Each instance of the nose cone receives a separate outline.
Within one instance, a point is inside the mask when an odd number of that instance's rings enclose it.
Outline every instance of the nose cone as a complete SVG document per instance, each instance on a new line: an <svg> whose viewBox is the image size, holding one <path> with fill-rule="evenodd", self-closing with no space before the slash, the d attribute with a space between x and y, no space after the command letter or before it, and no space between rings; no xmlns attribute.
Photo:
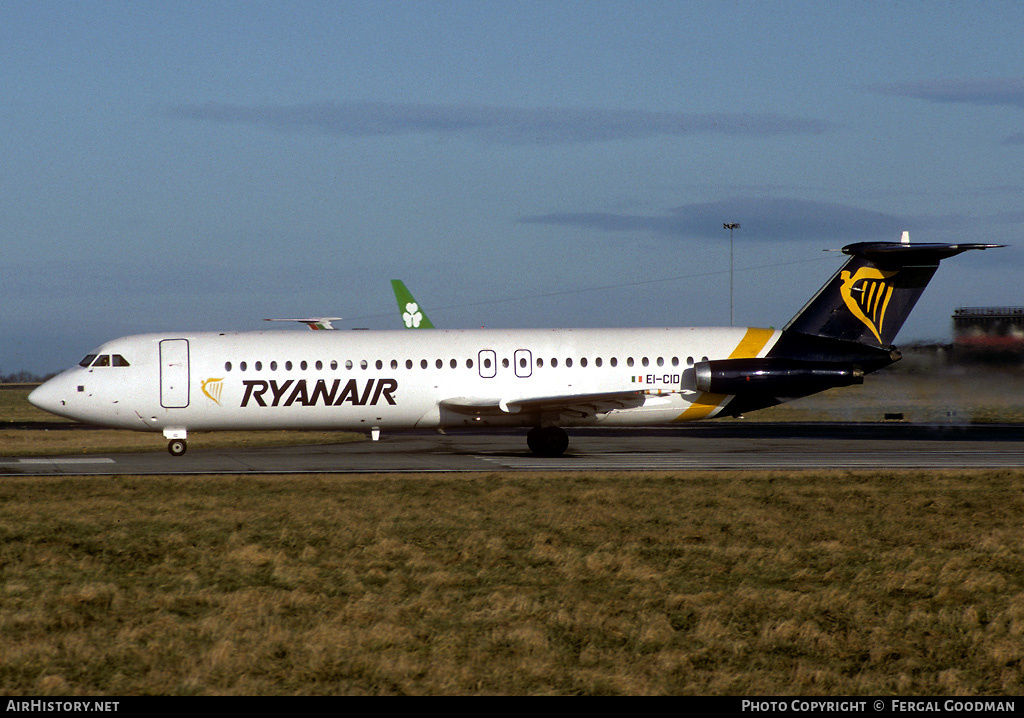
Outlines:
<svg viewBox="0 0 1024 718"><path fill-rule="evenodd" d="M68 397L66 395L68 382L64 380L60 375L45 382L31 392L27 398L31 404L42 410L59 415L66 415L66 411L61 411L66 405Z"/></svg>

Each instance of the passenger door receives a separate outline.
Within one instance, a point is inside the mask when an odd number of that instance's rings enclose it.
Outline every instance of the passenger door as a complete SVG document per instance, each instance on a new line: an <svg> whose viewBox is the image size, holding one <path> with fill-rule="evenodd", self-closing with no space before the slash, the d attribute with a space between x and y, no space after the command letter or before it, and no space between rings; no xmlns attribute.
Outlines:
<svg viewBox="0 0 1024 718"><path fill-rule="evenodd" d="M187 339L169 339L160 341L160 372L161 406L165 408L186 408L189 404L189 345Z"/></svg>

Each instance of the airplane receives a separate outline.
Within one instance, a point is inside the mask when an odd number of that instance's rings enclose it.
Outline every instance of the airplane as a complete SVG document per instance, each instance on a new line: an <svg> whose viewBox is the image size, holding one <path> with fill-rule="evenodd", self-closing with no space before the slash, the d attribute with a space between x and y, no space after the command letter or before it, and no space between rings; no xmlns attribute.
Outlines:
<svg viewBox="0 0 1024 718"><path fill-rule="evenodd" d="M561 456L569 446L565 427L666 425L742 414L833 388L863 383L864 376L901 358L892 341L942 260L967 251L1003 246L987 244L911 244L903 242L860 242L843 247L848 260L784 327L663 328L391 331L150 333L114 339L91 351L80 363L45 382L28 396L32 405L58 415L102 426L162 432L172 456L185 454L188 431L277 429L368 430L375 441L382 432L430 428L440 431L465 427L528 427L527 446L538 456Z"/></svg>
<svg viewBox="0 0 1024 718"><path fill-rule="evenodd" d="M306 324L312 330L334 330L332 323L334 321L340 321L342 317L312 317L301 319L271 318L264 319L264 321L275 322L294 322Z"/></svg>

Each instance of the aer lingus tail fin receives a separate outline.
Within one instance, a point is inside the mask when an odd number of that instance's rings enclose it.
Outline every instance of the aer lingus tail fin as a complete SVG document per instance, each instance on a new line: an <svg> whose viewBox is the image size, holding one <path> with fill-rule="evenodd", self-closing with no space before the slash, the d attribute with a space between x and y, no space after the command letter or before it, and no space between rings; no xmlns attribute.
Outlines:
<svg viewBox="0 0 1024 718"><path fill-rule="evenodd" d="M392 279L391 282L403 322L407 328L430 329L434 326L401 280Z"/></svg>

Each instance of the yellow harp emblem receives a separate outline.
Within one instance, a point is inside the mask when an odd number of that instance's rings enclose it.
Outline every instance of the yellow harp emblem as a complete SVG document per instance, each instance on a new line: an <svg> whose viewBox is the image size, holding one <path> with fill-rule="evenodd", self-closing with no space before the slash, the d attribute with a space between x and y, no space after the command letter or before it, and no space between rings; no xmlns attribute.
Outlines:
<svg viewBox="0 0 1024 718"><path fill-rule="evenodd" d="M897 271L885 271L872 267L862 267L852 274L848 271L842 271L840 292L846 306L854 316L869 328L880 344L882 344L881 333L888 304L893 292L893 286L886 281L895 275Z"/></svg>
<svg viewBox="0 0 1024 718"><path fill-rule="evenodd" d="M223 388L223 378L209 378L211 379L202 380L202 385L201 386L203 393L217 404L220 405L220 399Z"/></svg>

